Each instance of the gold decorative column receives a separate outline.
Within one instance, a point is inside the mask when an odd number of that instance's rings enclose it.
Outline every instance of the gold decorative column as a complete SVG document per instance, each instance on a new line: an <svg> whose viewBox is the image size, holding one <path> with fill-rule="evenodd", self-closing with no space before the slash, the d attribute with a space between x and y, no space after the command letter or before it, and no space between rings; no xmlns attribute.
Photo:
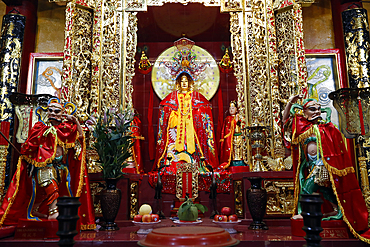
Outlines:
<svg viewBox="0 0 370 247"><path fill-rule="evenodd" d="M14 107L11 103L9 98L12 92L16 92L20 76L21 58L24 32L26 19L23 15L15 14L6 14L3 18L1 34L0 65L0 122L7 122L10 140L13 135L14 121L15 111ZM2 197L4 193L4 187L8 180L7 178L9 170L10 160L10 153L8 149L8 143L2 142L0 149L0 197Z"/></svg>
<svg viewBox="0 0 370 247"><path fill-rule="evenodd" d="M93 35L94 9L90 6L84 6L73 2L69 2L66 7L65 45L64 47L63 72L62 101L73 102L77 107L77 115L80 121L86 121L91 113L90 108L91 95L98 93L94 90L94 80L92 80L92 74L95 69L93 66L93 61L98 58L92 56L93 44Z"/></svg>
<svg viewBox="0 0 370 247"><path fill-rule="evenodd" d="M342 12L342 16L344 36L346 56L348 77L349 86L352 88L362 88L369 87L370 73L370 66L369 62L370 56L370 50L369 48L370 44L369 29L368 18L366 9L360 8L353 9L348 9Z"/></svg>

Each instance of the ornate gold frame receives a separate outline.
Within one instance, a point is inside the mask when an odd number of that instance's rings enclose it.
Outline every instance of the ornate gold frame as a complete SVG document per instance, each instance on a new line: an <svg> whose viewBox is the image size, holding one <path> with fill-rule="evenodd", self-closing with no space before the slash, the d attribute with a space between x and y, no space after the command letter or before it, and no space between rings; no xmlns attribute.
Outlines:
<svg viewBox="0 0 370 247"><path fill-rule="evenodd" d="M176 179L176 196L178 199L183 198L182 195L183 175L183 173L188 173L189 171L192 175L192 198L197 198L198 196L198 180L199 170L197 164L189 163L183 163L181 164L177 164Z"/></svg>
<svg viewBox="0 0 370 247"><path fill-rule="evenodd" d="M63 99L75 103L79 110L78 114L81 120L86 120L90 114L99 113L102 107L132 106L132 99L133 89L132 80L135 74L134 66L137 41L137 12L147 10L148 6L161 6L166 3L180 3L185 5L191 3L201 3L206 6L220 7L220 12L230 12L230 36L232 51L234 74L237 79L236 93L241 114L247 126L261 125L271 127L267 139L266 152L268 156L274 159L281 159L284 155L284 149L281 132L280 114L290 96L299 92L306 86L306 73L303 38L302 21L302 8L301 3L306 4L313 1L233 0L98 0L72 0L66 6L66 40L64 52L64 84ZM279 74L294 73L298 79L294 82L280 81ZM276 35L276 25L288 27L289 36ZM246 138L245 150L250 164L252 160L250 141ZM287 56L294 66L281 67ZM292 44L291 51L284 48L285 43ZM295 89L285 92L287 86Z"/></svg>

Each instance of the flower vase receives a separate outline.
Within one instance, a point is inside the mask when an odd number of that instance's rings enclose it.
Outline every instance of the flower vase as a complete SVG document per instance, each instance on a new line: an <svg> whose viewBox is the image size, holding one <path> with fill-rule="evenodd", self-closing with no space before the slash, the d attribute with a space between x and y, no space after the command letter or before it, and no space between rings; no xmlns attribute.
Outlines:
<svg viewBox="0 0 370 247"><path fill-rule="evenodd" d="M255 230L267 230L268 228L264 222L263 221L264 216L266 211L267 197L267 193L266 191L261 185L263 178L259 177L248 177L248 179L251 183L251 187L247 191L247 201L248 207L252 217L253 221L250 225L248 229Z"/></svg>
<svg viewBox="0 0 370 247"><path fill-rule="evenodd" d="M121 199L121 190L116 187L116 186L118 179L112 178L113 179L108 178L107 180L106 178L106 184L107 188L101 192L101 206L103 217L105 224L104 223L100 229L101 230L105 230L112 231L119 230L119 228L115 222L114 222L119 210Z"/></svg>

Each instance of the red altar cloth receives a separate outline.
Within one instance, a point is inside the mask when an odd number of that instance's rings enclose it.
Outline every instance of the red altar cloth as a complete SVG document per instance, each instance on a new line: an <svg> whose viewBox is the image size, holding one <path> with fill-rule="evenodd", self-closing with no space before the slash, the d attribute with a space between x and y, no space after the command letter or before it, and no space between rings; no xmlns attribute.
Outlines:
<svg viewBox="0 0 370 247"><path fill-rule="evenodd" d="M217 193L227 193L231 191L232 181L232 173L224 171L222 172L215 172L216 181L218 186L217 189ZM162 183L163 187L162 191L163 193L176 194L176 171L166 171L162 176ZM198 191L205 191L209 192L210 184L211 186L212 178L211 173L200 173L198 177ZM154 189L158 179L158 172L148 172L149 178L149 183ZM167 168L168 170L171 168Z"/></svg>

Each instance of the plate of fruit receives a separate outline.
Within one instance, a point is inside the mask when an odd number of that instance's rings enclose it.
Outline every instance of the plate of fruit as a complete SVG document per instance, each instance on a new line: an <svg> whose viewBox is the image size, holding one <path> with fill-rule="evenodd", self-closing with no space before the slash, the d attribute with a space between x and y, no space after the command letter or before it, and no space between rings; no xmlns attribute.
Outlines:
<svg viewBox="0 0 370 247"><path fill-rule="evenodd" d="M147 204L143 204L140 208L139 210L139 214L134 216L134 218L132 222L135 226L139 226L139 231L138 229L137 234L147 234L151 232L156 224L160 223L161 221L158 214L152 214L151 206Z"/></svg>
<svg viewBox="0 0 370 247"><path fill-rule="evenodd" d="M231 209L228 207L223 207L221 211L221 215L215 215L214 218L213 222L215 223L226 230L226 231L230 233L230 234L237 233L237 232L234 228L234 226L238 225L241 221L242 220L238 220L238 218L236 214L231 214Z"/></svg>

